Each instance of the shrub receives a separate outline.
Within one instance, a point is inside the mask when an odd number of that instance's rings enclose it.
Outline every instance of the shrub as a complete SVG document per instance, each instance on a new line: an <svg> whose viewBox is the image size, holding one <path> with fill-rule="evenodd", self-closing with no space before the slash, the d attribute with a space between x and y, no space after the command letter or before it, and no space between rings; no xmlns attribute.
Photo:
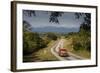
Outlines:
<svg viewBox="0 0 100 73"><path fill-rule="evenodd" d="M31 53L36 51L44 47L46 47L46 43L41 39L38 33L28 32L24 32L23 35L23 54L31 54Z"/></svg>

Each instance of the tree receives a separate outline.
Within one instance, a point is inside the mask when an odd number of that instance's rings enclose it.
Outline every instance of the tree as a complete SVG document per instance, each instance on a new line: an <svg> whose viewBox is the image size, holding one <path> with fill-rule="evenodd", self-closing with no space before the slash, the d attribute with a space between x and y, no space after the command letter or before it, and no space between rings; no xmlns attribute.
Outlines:
<svg viewBox="0 0 100 73"><path fill-rule="evenodd" d="M57 35L56 34L52 32L49 32L45 34L46 36L47 37L52 40L57 40Z"/></svg>
<svg viewBox="0 0 100 73"><path fill-rule="evenodd" d="M23 31L30 31L32 27L31 26L27 21L23 21Z"/></svg>
<svg viewBox="0 0 100 73"><path fill-rule="evenodd" d="M33 53L33 52L37 51L42 48L46 47L46 46L45 42L41 39L38 33L28 32L24 32L23 35L23 53L24 55Z"/></svg>
<svg viewBox="0 0 100 73"><path fill-rule="evenodd" d="M75 13L76 17L76 19L79 19L81 16L84 20L80 27L80 30L83 29L87 31L91 31L91 14L89 13Z"/></svg>
<svg viewBox="0 0 100 73"><path fill-rule="evenodd" d="M49 17L49 22L52 22L59 23L58 17L61 17L63 13L64 12L51 12L50 19Z"/></svg>

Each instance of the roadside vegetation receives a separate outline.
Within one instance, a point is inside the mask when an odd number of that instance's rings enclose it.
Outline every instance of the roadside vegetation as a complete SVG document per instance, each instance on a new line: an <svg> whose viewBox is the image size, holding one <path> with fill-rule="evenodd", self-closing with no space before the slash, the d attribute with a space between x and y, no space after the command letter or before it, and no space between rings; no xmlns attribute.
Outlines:
<svg viewBox="0 0 100 73"><path fill-rule="evenodd" d="M23 23L24 26L23 31L23 62L30 62L37 61L41 61L50 60L48 61L52 60L50 61L55 60L57 60L57 58L51 54L50 49L57 40L58 38L57 34L52 32L43 33L31 32L31 27L29 23L25 21Z"/></svg>
<svg viewBox="0 0 100 73"><path fill-rule="evenodd" d="M24 55L23 62L35 62L48 61L58 61L58 59L50 52L52 47L53 46L54 46L57 41L51 41L47 46L47 47L39 49L39 50L30 54L26 55Z"/></svg>
<svg viewBox="0 0 100 73"><path fill-rule="evenodd" d="M85 58L86 58L90 59L91 57L91 14L87 13L82 14L80 13L76 13L76 18L78 19L82 17L83 17L84 20L83 23L81 23L80 27L78 32L74 32L68 33L65 37L67 41L69 40L70 44L69 42L69 46L67 43L67 46L65 45L67 49L67 47L70 48L70 51L76 54Z"/></svg>
<svg viewBox="0 0 100 73"><path fill-rule="evenodd" d="M82 27L80 25L80 29L79 32L74 32L70 33L67 35L66 35L65 39L66 37L67 42L68 42L70 43L65 43L65 46L67 49L73 53L74 53L85 58L91 58L91 34L90 30L86 30L87 27L84 27L85 25ZM70 49L68 49L68 48L69 48Z"/></svg>

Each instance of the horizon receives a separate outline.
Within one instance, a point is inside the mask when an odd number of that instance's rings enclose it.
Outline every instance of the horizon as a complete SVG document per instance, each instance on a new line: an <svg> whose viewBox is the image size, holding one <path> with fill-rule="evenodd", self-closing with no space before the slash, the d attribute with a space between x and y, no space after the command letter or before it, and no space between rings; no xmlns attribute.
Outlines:
<svg viewBox="0 0 100 73"><path fill-rule="evenodd" d="M30 30L33 32L42 32L40 33L47 32L52 32L56 33L54 32L61 33L65 33L74 32L78 32L80 30L76 28L72 28L60 27L52 27L54 26L51 27L47 26L49 27L45 26L47 27L35 27Z"/></svg>

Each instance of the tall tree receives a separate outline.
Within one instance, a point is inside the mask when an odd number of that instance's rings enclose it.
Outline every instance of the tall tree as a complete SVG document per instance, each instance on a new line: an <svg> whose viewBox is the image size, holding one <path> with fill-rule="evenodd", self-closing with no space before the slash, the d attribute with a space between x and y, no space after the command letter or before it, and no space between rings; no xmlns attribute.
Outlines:
<svg viewBox="0 0 100 73"><path fill-rule="evenodd" d="M82 24L81 22L80 30L83 29L89 31L91 31L91 14L89 13L75 13L76 19L78 19L82 17L84 20Z"/></svg>

